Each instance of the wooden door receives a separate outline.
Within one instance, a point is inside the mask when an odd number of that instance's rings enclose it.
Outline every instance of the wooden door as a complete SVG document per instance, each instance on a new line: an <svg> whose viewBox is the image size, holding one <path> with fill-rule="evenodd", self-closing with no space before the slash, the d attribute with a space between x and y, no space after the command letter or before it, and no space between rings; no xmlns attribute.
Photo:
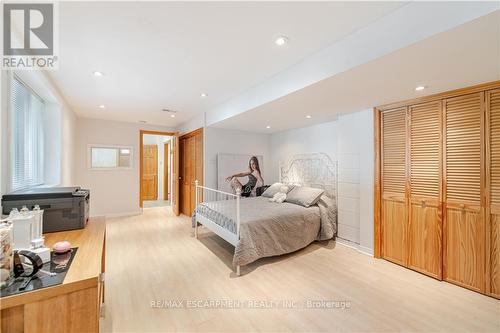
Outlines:
<svg viewBox="0 0 500 333"><path fill-rule="evenodd" d="M198 180L199 185L203 185L203 133L202 129L199 129L184 135L180 139L181 144L180 147L180 186L181 190L180 201L180 209L183 214L191 216L195 208L195 194L196 188L195 181Z"/></svg>
<svg viewBox="0 0 500 333"><path fill-rule="evenodd" d="M410 190L408 244L408 267L438 279L442 279L442 216L441 181L442 159L442 105L441 101L409 106L410 125L409 137L410 143Z"/></svg>
<svg viewBox="0 0 500 333"><path fill-rule="evenodd" d="M487 184L489 184L489 194L487 197L487 232L486 236L487 252L487 281L486 292L495 297L500 298L500 89L486 92L487 127L489 131L487 138Z"/></svg>
<svg viewBox="0 0 500 333"><path fill-rule="evenodd" d="M170 196L169 179L169 158L170 154L169 143L165 143L164 145L163 172L164 177L163 192L163 196L164 200L169 200Z"/></svg>
<svg viewBox="0 0 500 333"><path fill-rule="evenodd" d="M158 149L157 145L144 145L143 148L142 162L143 166L142 181L142 200L157 200L158 196Z"/></svg>
<svg viewBox="0 0 500 333"><path fill-rule="evenodd" d="M448 281L478 291L485 291L485 227L484 210L485 206L483 192L485 185L485 176L483 171L484 161L484 93L475 93L445 100L445 140L444 179L445 177L444 237L443 278Z"/></svg>
<svg viewBox="0 0 500 333"><path fill-rule="evenodd" d="M179 203L180 199L179 192L180 192L179 185L179 158L180 154L179 149L179 137L177 133L172 139L172 159L171 161L172 165L172 169L171 173L172 177L172 206L173 212L176 216L180 216L180 210Z"/></svg>
<svg viewBox="0 0 500 333"><path fill-rule="evenodd" d="M406 115L407 107L383 112L381 121L382 129L381 143L382 149L381 160L382 168L381 173L382 195L381 225L382 241L382 257L386 259L401 265L406 265L407 221L408 221L406 205L406 163L407 154L406 137L407 127Z"/></svg>
<svg viewBox="0 0 500 333"><path fill-rule="evenodd" d="M191 208L191 184L194 180L194 169L195 165L194 156L194 141L192 137L181 137L181 143L180 147L181 151L181 175L180 179L181 197L181 213L186 215L191 216L192 213Z"/></svg>

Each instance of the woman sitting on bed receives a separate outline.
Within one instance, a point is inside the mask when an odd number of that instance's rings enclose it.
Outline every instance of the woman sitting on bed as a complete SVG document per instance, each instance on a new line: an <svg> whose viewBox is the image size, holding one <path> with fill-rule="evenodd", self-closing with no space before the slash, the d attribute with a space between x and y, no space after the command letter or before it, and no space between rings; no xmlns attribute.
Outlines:
<svg viewBox="0 0 500 333"><path fill-rule="evenodd" d="M226 178L226 181L230 182L234 193L236 193L238 189L241 191L241 196L246 197L250 197L252 193L258 182L260 182L261 186L265 183L261 175L259 164L257 157L252 156L249 161L249 167L248 171L244 171L240 173L238 173ZM243 186L237 177L245 177L248 176L248 182Z"/></svg>

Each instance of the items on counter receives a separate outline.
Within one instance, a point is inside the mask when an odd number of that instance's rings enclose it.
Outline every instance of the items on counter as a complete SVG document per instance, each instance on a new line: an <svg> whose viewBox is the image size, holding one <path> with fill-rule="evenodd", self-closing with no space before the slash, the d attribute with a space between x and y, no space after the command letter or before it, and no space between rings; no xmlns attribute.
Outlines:
<svg viewBox="0 0 500 333"><path fill-rule="evenodd" d="M43 216L44 212L38 205L35 205L33 211L31 211L24 205L19 213L18 209L13 209L7 219L8 222L12 223L13 227L13 235L14 249L23 250L29 250L37 254L41 258L44 263L50 261L50 250L44 244L44 239L42 235Z"/></svg>
<svg viewBox="0 0 500 333"><path fill-rule="evenodd" d="M13 271L13 232L12 230L13 228L11 223L5 223L0 223L0 279L0 286L4 286L7 282L11 275Z"/></svg>
<svg viewBox="0 0 500 333"><path fill-rule="evenodd" d="M14 270L14 277L32 277L42 268L44 264L39 256L35 253L31 251L25 250L18 250L20 251L15 251L14 256L15 269ZM25 270L23 263L24 262L28 261L30 269L29 272ZM20 260L23 256L24 260Z"/></svg>
<svg viewBox="0 0 500 333"><path fill-rule="evenodd" d="M41 259L34 252L25 250L13 251L13 271L8 280L4 283L0 289L0 296L5 297L14 295L25 292L53 286L63 283L66 274L77 251L77 248L73 248L63 254L57 254L51 251L51 260L46 263L42 263Z"/></svg>
<svg viewBox="0 0 500 333"><path fill-rule="evenodd" d="M67 252L71 250L71 243L67 241L59 241L53 245L53 251L58 254L62 254Z"/></svg>
<svg viewBox="0 0 500 333"><path fill-rule="evenodd" d="M20 211L16 208L12 209L8 217L0 223L0 245L1 249L0 258L0 285L3 286L12 278L23 274L24 269L23 262L31 262L32 270L34 275L42 264L50 262L51 257L49 248L45 247L42 233L43 217L43 212L38 205L35 205L33 210L31 211L24 205ZM20 254L24 259L19 258Z"/></svg>

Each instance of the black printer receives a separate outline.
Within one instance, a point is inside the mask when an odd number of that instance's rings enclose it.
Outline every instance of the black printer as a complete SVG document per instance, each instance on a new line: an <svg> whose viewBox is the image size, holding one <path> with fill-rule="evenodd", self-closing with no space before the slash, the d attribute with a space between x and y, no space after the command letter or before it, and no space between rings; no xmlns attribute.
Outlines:
<svg viewBox="0 0 500 333"><path fill-rule="evenodd" d="M2 213L7 216L13 208L21 209L24 206L31 210L37 205L44 211L43 218L43 232L53 232L77 229L80 229L85 227L89 217L89 211L90 191L79 187L52 187L50 188L35 188L17 191L7 194L2 197Z"/></svg>

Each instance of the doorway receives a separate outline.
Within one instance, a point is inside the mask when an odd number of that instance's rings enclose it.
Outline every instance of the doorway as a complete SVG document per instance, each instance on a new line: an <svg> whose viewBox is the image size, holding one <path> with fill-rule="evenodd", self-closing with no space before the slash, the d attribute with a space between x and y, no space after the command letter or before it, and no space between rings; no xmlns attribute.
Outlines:
<svg viewBox="0 0 500 333"><path fill-rule="evenodd" d="M176 137L175 133L149 131L140 130L140 206L144 208L161 207L168 207L172 206L173 200L174 184L172 175L175 155L173 149Z"/></svg>

